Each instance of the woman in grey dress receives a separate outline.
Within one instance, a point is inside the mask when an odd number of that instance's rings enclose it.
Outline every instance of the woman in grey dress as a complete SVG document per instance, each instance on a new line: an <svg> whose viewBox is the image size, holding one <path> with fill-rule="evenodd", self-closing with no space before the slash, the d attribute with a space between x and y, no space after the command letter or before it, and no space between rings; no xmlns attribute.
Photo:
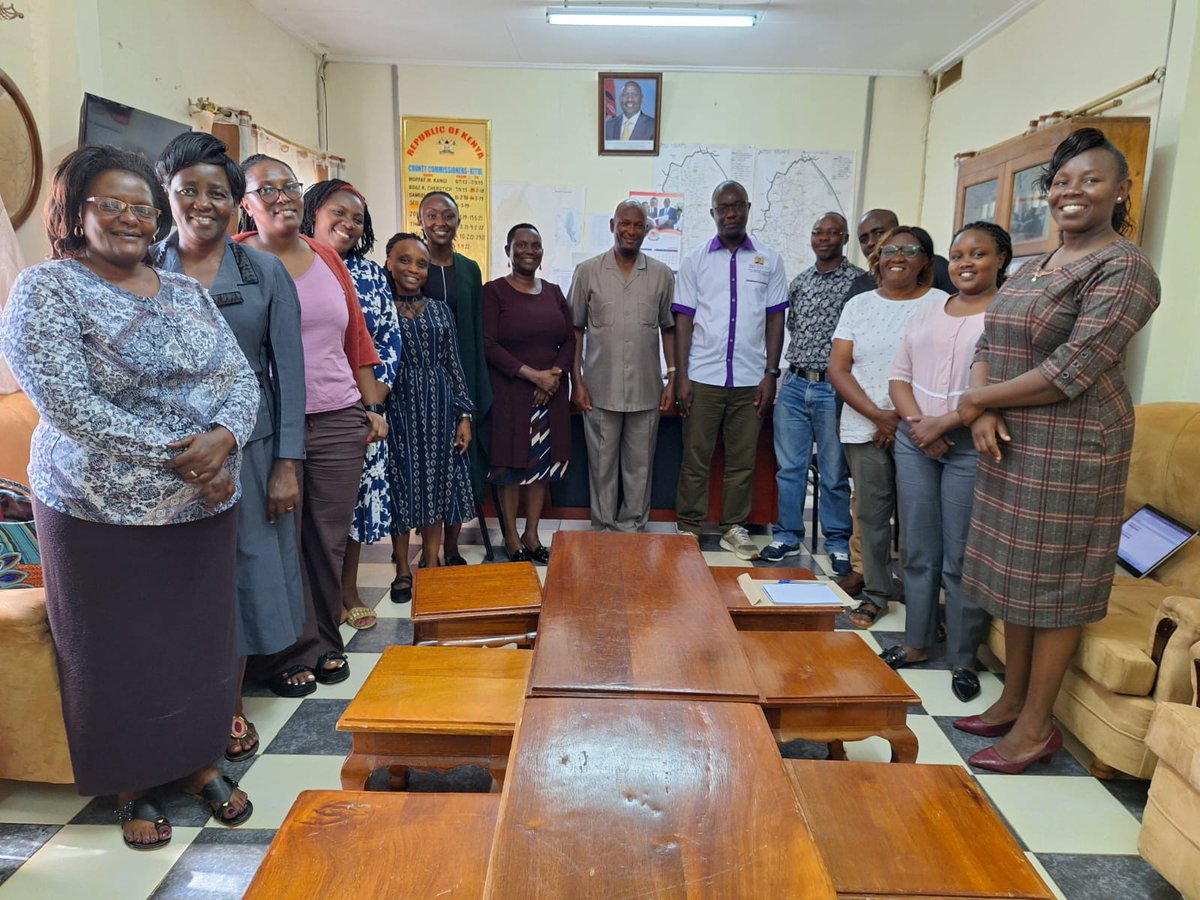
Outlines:
<svg viewBox="0 0 1200 900"><path fill-rule="evenodd" d="M243 675L246 655L274 653L291 645L300 635L304 622L304 600L298 557L295 508L299 494L295 461L303 459L305 390L299 304L294 284L277 257L234 243L225 231L245 189L245 177L220 140L208 134L193 131L176 137L164 150L156 167L167 191L177 230L151 249L158 268L188 274L206 287L231 329L259 382L258 419L243 452L242 499L238 508L237 639ZM240 690L234 708L226 759L235 761L254 755L259 744L255 727L245 719Z"/></svg>

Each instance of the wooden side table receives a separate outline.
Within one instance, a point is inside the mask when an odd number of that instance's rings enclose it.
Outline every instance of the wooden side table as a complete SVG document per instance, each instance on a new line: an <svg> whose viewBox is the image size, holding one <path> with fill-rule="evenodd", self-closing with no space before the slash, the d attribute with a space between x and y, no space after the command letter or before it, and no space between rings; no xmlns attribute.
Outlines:
<svg viewBox="0 0 1200 900"><path fill-rule="evenodd" d="M542 598L542 586L532 562L415 569L411 613L415 644L466 642L481 643L490 639L507 638L525 646L530 645L537 630Z"/></svg>
<svg viewBox="0 0 1200 900"><path fill-rule="evenodd" d="M840 898L987 898L996 897L1047 900L1053 896L976 782L960 765L912 765L784 759L796 796Z"/></svg>
<svg viewBox="0 0 1200 900"><path fill-rule="evenodd" d="M244 896L250 900L318 900L334 896L479 899L482 895L500 798L493 794L418 794L333 791L305 791L299 794Z"/></svg>
<svg viewBox="0 0 1200 900"><path fill-rule="evenodd" d="M390 647L386 651L336 725L338 730L352 733L352 748L341 770L342 787L348 790L362 790L371 771L386 766L397 789L407 785L408 767L443 769L469 764L488 768L498 783L503 783L514 727L524 701L532 654L523 650L438 647Z"/></svg>
<svg viewBox="0 0 1200 900"><path fill-rule="evenodd" d="M738 633L759 688L761 705L779 741L801 738L830 744L832 756L842 758L841 743L878 736L890 742L893 762L915 762L918 750L917 738L907 725L907 707L920 704L920 697L857 634L842 632L774 632L752 631Z"/></svg>

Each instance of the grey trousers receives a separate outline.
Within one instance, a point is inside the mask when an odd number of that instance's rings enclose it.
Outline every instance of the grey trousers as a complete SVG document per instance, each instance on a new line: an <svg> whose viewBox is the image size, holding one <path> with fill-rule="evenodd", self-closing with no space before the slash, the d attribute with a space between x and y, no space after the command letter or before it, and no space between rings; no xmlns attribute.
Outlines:
<svg viewBox="0 0 1200 900"><path fill-rule="evenodd" d="M690 413L683 422L683 453L677 492L677 518L679 528L698 534L708 511L710 466L718 435L722 438L725 456L721 522L721 532L735 525L745 525L749 517L753 498L753 479L757 444L762 422L754 405L756 387L729 388L693 383L694 395Z"/></svg>
<svg viewBox="0 0 1200 900"><path fill-rule="evenodd" d="M896 498L895 465L891 451L879 448L869 441L864 443L844 443L843 446L853 479L856 498L856 519L861 537L861 564L865 584L864 598L885 610L895 592L890 566L892 531L892 515Z"/></svg>
<svg viewBox="0 0 1200 900"><path fill-rule="evenodd" d="M954 443L947 455L932 459L912 443L907 424L901 423L895 444L895 465L901 523L906 535L904 566L906 594L905 644L915 649L927 649L933 645L939 615L939 590L944 586L948 660L956 667L975 668L977 647L983 642L989 618L985 612L964 596L961 585L962 567L970 521L978 456L967 428L956 429L945 436Z"/></svg>
<svg viewBox="0 0 1200 900"><path fill-rule="evenodd" d="M660 414L657 408L642 411L622 412L595 407L582 415L588 454L591 524L596 529L632 532L643 530L649 518L651 495L651 478Z"/></svg>

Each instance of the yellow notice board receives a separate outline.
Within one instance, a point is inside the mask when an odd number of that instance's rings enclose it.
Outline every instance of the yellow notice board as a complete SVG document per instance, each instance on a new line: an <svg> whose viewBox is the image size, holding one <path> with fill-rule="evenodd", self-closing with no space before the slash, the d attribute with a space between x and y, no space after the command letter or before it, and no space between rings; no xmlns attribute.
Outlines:
<svg viewBox="0 0 1200 900"><path fill-rule="evenodd" d="M401 163L406 229L419 234L418 206L422 197L430 191L445 191L455 198L462 217L454 249L480 264L484 281L489 280L490 194L490 120L456 119L404 116L402 120L402 144Z"/></svg>

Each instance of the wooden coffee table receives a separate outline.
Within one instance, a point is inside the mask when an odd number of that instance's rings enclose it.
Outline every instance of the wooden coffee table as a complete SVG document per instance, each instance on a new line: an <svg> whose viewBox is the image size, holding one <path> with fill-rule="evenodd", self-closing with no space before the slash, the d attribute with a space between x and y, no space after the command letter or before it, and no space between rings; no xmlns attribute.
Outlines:
<svg viewBox="0 0 1200 900"><path fill-rule="evenodd" d="M857 634L842 632L776 632L750 631L739 634L759 688L760 703L780 742L800 738L831 744L831 755L842 756L840 742L879 736L890 742L893 762L915 762L918 750L917 738L907 725L907 707L920 704L920 697Z"/></svg>
<svg viewBox="0 0 1200 900"><path fill-rule="evenodd" d="M409 767L443 769L470 764L488 768L499 784L503 782L514 727L524 701L532 654L524 650L402 646L388 648L340 719L336 728L352 734L352 748L341 770L342 787L348 790L362 790L371 771L387 766L396 788L406 785Z"/></svg>
<svg viewBox="0 0 1200 900"><path fill-rule="evenodd" d="M976 782L962 767L953 765L892 765L879 763L784 760L796 795L840 898L1053 898L1046 886Z"/></svg>
<svg viewBox="0 0 1200 900"><path fill-rule="evenodd" d="M662 534L628 534L562 531L556 534L546 584L528 696L642 696L756 701L758 692L725 605L717 591L696 539L687 536Z"/></svg>
<svg viewBox="0 0 1200 900"><path fill-rule="evenodd" d="M538 617L542 601L542 588L533 563L515 563L414 569L413 598L411 612L415 644L475 641L508 636L527 647L538 627Z"/></svg>
<svg viewBox="0 0 1200 900"><path fill-rule="evenodd" d="M244 896L250 900L322 900L333 897L459 898L477 900L482 894L499 802L497 794L419 794L336 791L305 791L299 794Z"/></svg>
<svg viewBox="0 0 1200 900"><path fill-rule="evenodd" d="M739 898L773 900L834 897L833 888L807 826L794 801L775 744L759 710L751 703L646 698L640 695L623 698L529 698L517 730L509 778L504 789L484 896L490 900L622 898Z"/></svg>
<svg viewBox="0 0 1200 900"><path fill-rule="evenodd" d="M844 606L839 604L824 606L796 606L752 605L736 581L744 573L756 580L817 580L812 571L806 568L718 566L711 566L710 571L738 631L758 630L769 631L834 631L836 616L844 610Z"/></svg>

